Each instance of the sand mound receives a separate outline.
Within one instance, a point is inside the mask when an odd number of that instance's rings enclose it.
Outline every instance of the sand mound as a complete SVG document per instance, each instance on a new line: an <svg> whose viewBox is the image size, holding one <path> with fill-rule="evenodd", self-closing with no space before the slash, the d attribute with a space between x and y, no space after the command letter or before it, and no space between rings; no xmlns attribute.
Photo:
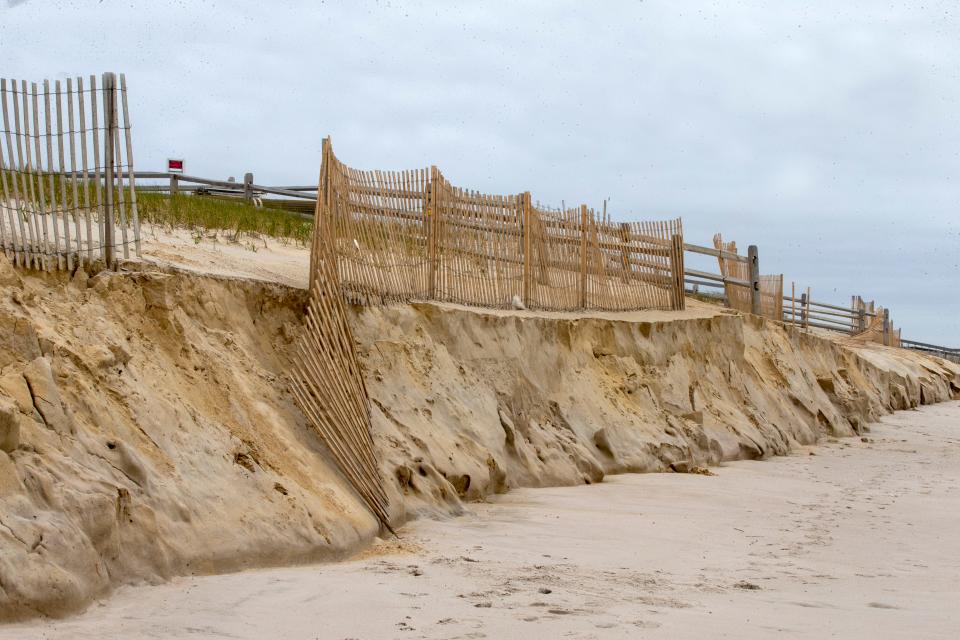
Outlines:
<svg viewBox="0 0 960 640"><path fill-rule="evenodd" d="M73 612L119 583L162 581L170 576L340 557L377 535L377 524L335 470L329 457L292 402L287 373L305 302L305 292L280 285L176 272L100 274L95 277L15 273L0 257L0 320L7 329L0 336L0 619ZM466 501L508 488L598 482L608 473L693 468L729 459L784 453L794 443L813 443L820 435L851 435L884 412L948 398L960 389L960 367L903 351L872 347L851 351L818 337L789 332L775 324L699 307L683 314L637 314L579 318L568 314L488 313L445 305L423 304L356 310L355 328L373 402L374 433L397 522L422 513L458 513Z"/></svg>

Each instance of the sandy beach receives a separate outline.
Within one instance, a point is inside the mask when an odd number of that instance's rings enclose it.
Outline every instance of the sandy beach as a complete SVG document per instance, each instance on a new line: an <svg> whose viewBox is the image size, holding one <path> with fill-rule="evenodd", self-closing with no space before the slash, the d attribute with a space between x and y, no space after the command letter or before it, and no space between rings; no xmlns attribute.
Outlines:
<svg viewBox="0 0 960 640"><path fill-rule="evenodd" d="M163 586L127 587L75 618L0 627L0 639L157 638L332 639L427 638L765 638L777 634L808 638L956 638L960 629L960 439L960 401L887 416L862 439L830 439L786 457L733 463L712 470L716 475L656 474L611 476L599 485L517 491L471 507L468 516L441 521L418 521L401 530L402 542L383 542L350 562L177 579Z"/></svg>

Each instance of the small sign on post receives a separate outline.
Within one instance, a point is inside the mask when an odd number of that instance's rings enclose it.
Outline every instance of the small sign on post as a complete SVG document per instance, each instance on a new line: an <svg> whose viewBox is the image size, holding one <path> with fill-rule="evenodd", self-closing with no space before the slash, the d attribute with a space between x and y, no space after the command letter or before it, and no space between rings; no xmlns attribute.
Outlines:
<svg viewBox="0 0 960 640"><path fill-rule="evenodd" d="M183 174L184 170L184 159L168 159L167 164L167 173L174 173Z"/></svg>

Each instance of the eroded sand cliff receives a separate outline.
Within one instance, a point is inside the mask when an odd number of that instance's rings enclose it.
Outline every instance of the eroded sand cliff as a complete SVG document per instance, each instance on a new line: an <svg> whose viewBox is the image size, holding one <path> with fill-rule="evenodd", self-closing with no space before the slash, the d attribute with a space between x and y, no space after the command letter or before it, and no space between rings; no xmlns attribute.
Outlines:
<svg viewBox="0 0 960 640"><path fill-rule="evenodd" d="M119 583L162 581L170 576L342 557L379 533L375 521L340 476L290 398L288 373L306 292L275 284L180 273L105 273L92 277L17 273L0 257L0 549L0 619L75 612ZM887 411L948 399L960 391L960 367L901 350L871 347L853 351L825 339L695 303L684 313L599 314L584 319L567 314L485 312L446 305L420 304L355 310L355 332L372 399L374 434L397 523L417 515L459 513L464 502L515 487L598 482L608 473L694 468L726 460L775 454L825 435L852 435Z"/></svg>

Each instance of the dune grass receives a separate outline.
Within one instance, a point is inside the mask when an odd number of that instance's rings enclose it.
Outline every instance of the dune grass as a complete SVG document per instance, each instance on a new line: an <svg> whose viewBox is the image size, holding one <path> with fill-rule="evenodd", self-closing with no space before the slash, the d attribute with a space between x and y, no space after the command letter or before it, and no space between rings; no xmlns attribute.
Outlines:
<svg viewBox="0 0 960 640"><path fill-rule="evenodd" d="M140 221L171 227L184 227L192 229L229 231L237 235L256 233L280 239L287 239L306 244L311 239L313 220L292 212L264 207L258 208L247 202L192 195L171 195L138 191L137 198Z"/></svg>
<svg viewBox="0 0 960 640"><path fill-rule="evenodd" d="M244 234L255 234L304 243L310 242L313 224L312 217L306 217L294 212L269 207L270 200L264 200L265 207L258 208L245 201L214 197L182 194L176 196L137 189L138 212L141 222L170 227L181 227L206 232L222 230L233 233L236 238ZM73 180L68 176L31 174L4 169L0 174L0 178L7 188L6 198L13 198L15 185L23 199L44 199L48 206L54 202L58 211L90 208L99 195L94 181ZM131 216L129 193L124 190L124 215ZM116 188L113 197L119 208L122 196ZM0 190L0 200L5 195Z"/></svg>

